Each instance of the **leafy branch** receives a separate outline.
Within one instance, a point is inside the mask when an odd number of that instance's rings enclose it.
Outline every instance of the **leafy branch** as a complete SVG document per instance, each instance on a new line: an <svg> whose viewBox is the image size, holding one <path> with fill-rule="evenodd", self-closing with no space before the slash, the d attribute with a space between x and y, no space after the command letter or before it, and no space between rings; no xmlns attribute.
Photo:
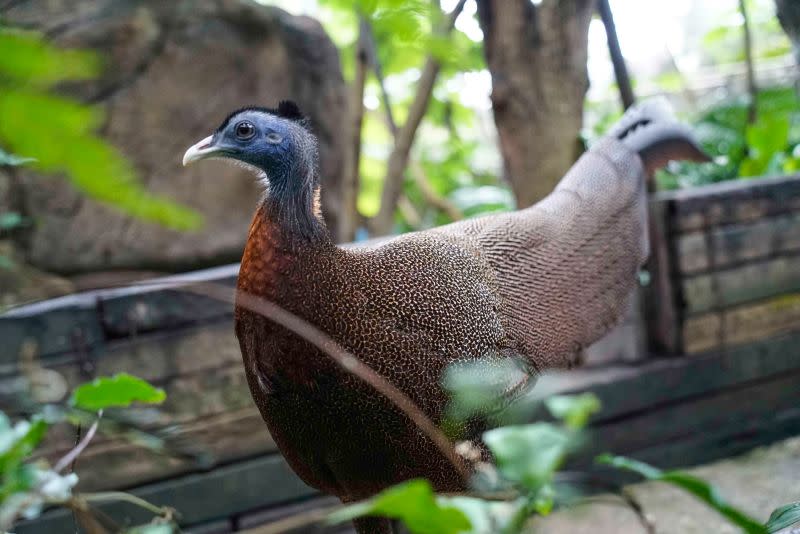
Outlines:
<svg viewBox="0 0 800 534"><path fill-rule="evenodd" d="M401 194L404 174L417 130L422 121L430 101L435 83L441 68L441 61L433 54L428 54L406 120L399 128L395 136L394 146L388 158L386 174L384 180L380 208L377 214L369 223L375 235L383 235L390 232L394 219L394 212ZM447 23L442 31L443 35L449 33L454 26L457 18L463 9L466 0L460 0L448 17Z"/></svg>
<svg viewBox="0 0 800 534"><path fill-rule="evenodd" d="M123 492L72 493L79 477L74 473L61 474L82 454L96 434L104 409L130 406L133 402L152 404L163 402L165 395L163 391L136 377L122 373L109 378L99 378L92 382L80 386L73 392L70 403L75 410L97 413L95 419L83 438L51 467L43 460L32 461L31 457L46 435L50 425L66 416L61 412L50 411L47 418L37 415L28 420L19 421L13 427L5 415L0 412L0 531L9 531L20 518L31 519L37 517L46 505L56 505L72 509L77 519L89 534L103 534L109 531L119 532L123 530L108 519L94 512L90 504L117 501L124 501L149 511L156 516L155 522L130 530L141 534L153 527L151 534L171 534L175 511L154 505L136 496Z"/></svg>

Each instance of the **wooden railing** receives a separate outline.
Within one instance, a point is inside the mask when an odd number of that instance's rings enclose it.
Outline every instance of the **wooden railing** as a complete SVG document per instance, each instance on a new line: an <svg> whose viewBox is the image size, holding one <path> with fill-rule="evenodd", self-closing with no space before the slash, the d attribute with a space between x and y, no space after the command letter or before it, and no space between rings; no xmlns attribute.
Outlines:
<svg viewBox="0 0 800 534"><path fill-rule="evenodd" d="M800 180L796 177L781 177L772 179L742 180L700 188L656 195L651 202L654 255L651 262L653 282L647 294L648 334L655 351L673 354L692 354L734 346L800 329Z"/></svg>

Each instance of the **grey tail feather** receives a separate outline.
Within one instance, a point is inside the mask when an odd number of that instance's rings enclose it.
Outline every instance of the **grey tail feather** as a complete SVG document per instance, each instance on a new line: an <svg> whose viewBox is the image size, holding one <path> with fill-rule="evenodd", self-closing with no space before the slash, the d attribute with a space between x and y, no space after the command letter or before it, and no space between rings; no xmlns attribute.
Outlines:
<svg viewBox="0 0 800 534"><path fill-rule="evenodd" d="M690 128L677 120L668 102L662 97L644 101L630 108L608 133L641 156L648 176L652 176L655 170L663 167L670 161L684 160L702 162L711 161L698 144Z"/></svg>

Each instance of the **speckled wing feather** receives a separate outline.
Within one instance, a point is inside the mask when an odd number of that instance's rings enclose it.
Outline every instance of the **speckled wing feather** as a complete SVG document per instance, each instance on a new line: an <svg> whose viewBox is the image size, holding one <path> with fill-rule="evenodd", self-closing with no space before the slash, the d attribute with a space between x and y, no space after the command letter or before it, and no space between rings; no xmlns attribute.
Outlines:
<svg viewBox="0 0 800 534"><path fill-rule="evenodd" d="M660 102L651 102L627 112L610 136L598 142L578 160L550 195L532 207L511 213L465 221L442 227L438 231L467 236L475 242L494 271L502 303L500 313L511 336L538 368L569 365L582 349L598 339L617 323L624 311L626 302L637 281L637 272L648 256L647 212L645 180L649 161L676 158L702 159L702 153L692 141L688 129L678 124Z"/></svg>

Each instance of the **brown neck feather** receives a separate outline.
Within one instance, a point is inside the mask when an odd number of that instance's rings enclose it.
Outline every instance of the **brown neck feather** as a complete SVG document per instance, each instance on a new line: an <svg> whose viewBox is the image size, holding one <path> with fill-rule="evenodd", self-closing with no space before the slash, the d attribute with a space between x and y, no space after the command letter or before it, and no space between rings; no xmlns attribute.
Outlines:
<svg viewBox="0 0 800 534"><path fill-rule="evenodd" d="M240 267L237 288L242 292L270 299L275 298L276 285L280 273L285 273L298 257L305 253L310 253L334 246L318 210L313 215L317 222L314 232L309 233L305 227L303 232L296 231L296 227L285 222L271 201L267 197L259 206L251 223ZM318 198L318 189L315 196Z"/></svg>

